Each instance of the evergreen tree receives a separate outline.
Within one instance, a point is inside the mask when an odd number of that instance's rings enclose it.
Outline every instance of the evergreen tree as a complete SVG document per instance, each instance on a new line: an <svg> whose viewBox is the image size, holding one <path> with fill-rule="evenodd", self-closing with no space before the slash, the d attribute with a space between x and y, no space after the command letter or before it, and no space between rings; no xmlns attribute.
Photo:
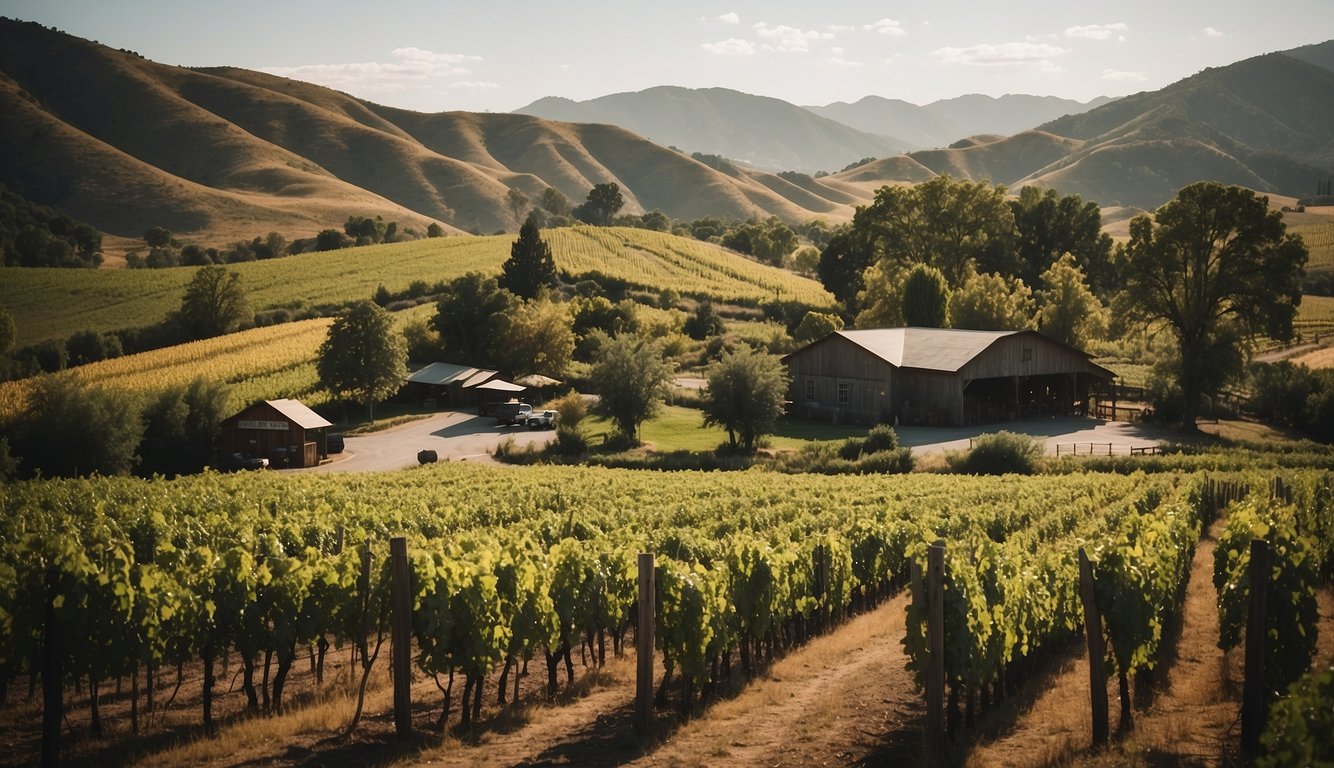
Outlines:
<svg viewBox="0 0 1334 768"><path fill-rule="evenodd" d="M504 263L499 281L500 287L524 299L535 298L542 287L555 287L557 283L556 271L550 246L540 238L540 229L530 220L521 227L518 238L512 245L510 258Z"/></svg>

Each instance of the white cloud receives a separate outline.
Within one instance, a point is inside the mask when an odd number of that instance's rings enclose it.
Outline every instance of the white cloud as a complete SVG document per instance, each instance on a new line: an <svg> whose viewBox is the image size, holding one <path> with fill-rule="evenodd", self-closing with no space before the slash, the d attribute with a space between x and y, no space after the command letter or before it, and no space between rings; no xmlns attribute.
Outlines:
<svg viewBox="0 0 1334 768"><path fill-rule="evenodd" d="M1220 38L1225 37L1225 33L1211 26L1204 29L1203 33L1206 37L1213 38Z"/></svg>
<svg viewBox="0 0 1334 768"><path fill-rule="evenodd" d="M769 27L764 21L751 26L757 35L767 41L761 45L763 50L782 52L808 52L811 41L823 39L832 39L834 35L828 32L822 32L815 30L804 30L784 25Z"/></svg>
<svg viewBox="0 0 1334 768"><path fill-rule="evenodd" d="M873 31L892 36L905 36L907 32L899 21L888 18L883 18L878 21L864 26L864 29Z"/></svg>
<svg viewBox="0 0 1334 768"><path fill-rule="evenodd" d="M749 41L737 38L729 38L729 39L713 43L705 43L701 47L705 50L716 55L729 56L740 56L753 55L756 50L755 45Z"/></svg>
<svg viewBox="0 0 1334 768"><path fill-rule="evenodd" d="M837 33L854 31L858 28L854 25L842 25L830 24L825 27L826 32Z"/></svg>
<svg viewBox="0 0 1334 768"><path fill-rule="evenodd" d="M1100 78L1105 81L1124 82L1142 82L1147 80L1146 76L1143 72L1114 70L1109 68L1104 70Z"/></svg>
<svg viewBox="0 0 1334 768"><path fill-rule="evenodd" d="M456 81L448 84L448 88L454 90L461 90L476 93L493 90L500 87L499 84L488 81Z"/></svg>
<svg viewBox="0 0 1334 768"><path fill-rule="evenodd" d="M740 19L739 14L735 12L729 12L715 17L715 20L727 24L740 24Z"/></svg>
<svg viewBox="0 0 1334 768"><path fill-rule="evenodd" d="M391 50L389 61L334 63L261 68L267 73L314 83L337 89L360 94L383 93L399 93L412 88L427 88L438 85L450 85L450 81L473 74L471 70L461 64L482 61L481 57L452 53L441 53L412 47Z"/></svg>
<svg viewBox="0 0 1334 768"><path fill-rule="evenodd" d="M1069 52L1068 49L1048 44L1025 42L1012 42L1001 44L982 44L965 48L947 47L935 50L930 54L942 63L989 67L1018 66L1032 67L1045 72L1053 72L1060 71L1060 67L1052 60Z"/></svg>
<svg viewBox="0 0 1334 768"><path fill-rule="evenodd" d="M1128 24L1118 22L1110 24L1097 24L1067 27L1064 31L1065 38L1072 38L1096 40L1108 40L1115 36L1123 40L1123 33L1129 31Z"/></svg>

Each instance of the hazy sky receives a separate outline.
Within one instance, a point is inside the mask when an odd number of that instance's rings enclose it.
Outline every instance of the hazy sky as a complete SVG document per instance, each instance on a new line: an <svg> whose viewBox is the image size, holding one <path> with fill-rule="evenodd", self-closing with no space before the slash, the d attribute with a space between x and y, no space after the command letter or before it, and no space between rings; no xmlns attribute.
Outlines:
<svg viewBox="0 0 1334 768"><path fill-rule="evenodd" d="M255 69L327 85L379 103L426 111L461 110L510 111L548 94L580 99L658 85L721 86L804 104L822 104L874 94L921 104L966 93L1030 93L1080 99L1157 89L1202 69L1334 37L1334 1L1314 0L1271 3L1257 0L1077 2L764 2L525 2L510 0L465 3L416 0L285 2L281 0L0 0L0 15L39 22L162 62L190 66L229 65Z"/></svg>

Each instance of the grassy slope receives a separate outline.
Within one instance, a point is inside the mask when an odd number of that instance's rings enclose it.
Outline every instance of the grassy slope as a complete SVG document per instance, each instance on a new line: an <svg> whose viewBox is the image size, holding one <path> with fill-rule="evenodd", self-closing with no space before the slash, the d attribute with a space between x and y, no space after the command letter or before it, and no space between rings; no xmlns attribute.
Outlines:
<svg viewBox="0 0 1334 768"><path fill-rule="evenodd" d="M431 283L456 277L469 271L498 272L514 239L509 236L435 239L301 255L229 266L241 275L255 310L286 306L320 306L369 298L380 284L392 291L404 290L415 279ZM544 236L551 244L558 269L577 274L595 270L653 290L666 286L727 301L743 300L800 299L818 305L833 301L816 282L759 264L715 246L646 230L578 228L545 231ZM64 338L81 329L107 331L155 324L179 307L180 297L195 271L194 267L146 271L114 270L73 270L0 268L0 303L13 313L21 345L50 338Z"/></svg>

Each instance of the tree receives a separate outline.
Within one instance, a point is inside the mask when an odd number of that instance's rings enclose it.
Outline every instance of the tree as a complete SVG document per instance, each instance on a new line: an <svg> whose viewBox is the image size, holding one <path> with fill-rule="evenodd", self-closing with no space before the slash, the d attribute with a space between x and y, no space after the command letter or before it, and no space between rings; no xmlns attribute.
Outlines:
<svg viewBox="0 0 1334 768"><path fill-rule="evenodd" d="M1038 318L1041 332L1071 346L1082 348L1092 339L1102 336L1106 329L1106 314L1101 303L1085 283L1084 275L1071 254L1066 254L1042 273L1040 280L1044 287L1037 292L1040 308Z"/></svg>
<svg viewBox="0 0 1334 768"><path fill-rule="evenodd" d="M1146 322L1163 324L1175 334L1180 356L1178 382L1184 398L1182 422L1184 429L1195 430L1200 397L1218 388L1230 371L1212 364L1213 360L1231 358L1239 339L1238 328L1284 340L1291 336L1293 319L1301 299L1301 280L1308 253L1300 237L1287 234L1281 212L1268 210L1267 199L1240 187L1227 187L1214 182L1201 182L1182 188L1174 199L1158 209L1153 220L1141 215L1131 222L1123 306Z"/></svg>
<svg viewBox="0 0 1334 768"><path fill-rule="evenodd" d="M549 213L554 216L568 216L571 211L571 205L568 199L557 189L553 187L547 187L543 192L539 201L539 205Z"/></svg>
<svg viewBox="0 0 1334 768"><path fill-rule="evenodd" d="M245 322L251 319L249 302L239 274L230 271L220 266L207 266L199 268L186 288L180 311L180 317L186 333L193 339L203 339L235 331Z"/></svg>
<svg viewBox="0 0 1334 768"><path fill-rule="evenodd" d="M534 299L543 287L556 287L558 283L555 266L550 245L542 240L538 227L530 221L521 226L517 240L512 244L510 257L503 265L498 283L500 287L524 299Z"/></svg>
<svg viewBox="0 0 1334 768"><path fill-rule="evenodd" d="M481 367L498 367L495 351L508 326L510 313L519 302L516 296L500 288L496 279L472 272L448 282L439 296L433 324L440 337L442 351L448 360Z"/></svg>
<svg viewBox="0 0 1334 768"><path fill-rule="evenodd" d="M373 219L367 216L350 216L344 226L344 230L347 236L354 239L357 245L363 245L380 243L384 241L389 226L384 222L381 216L377 216Z"/></svg>
<svg viewBox="0 0 1334 768"><path fill-rule="evenodd" d="M1005 187L939 176L927 182L910 187L888 186L879 189L871 205L858 207L853 222L853 229L872 245L878 258L894 266L911 267L917 264L933 266L940 270L951 288L960 286L971 270L1012 273L1012 245L1015 227L1013 214L1005 199Z"/></svg>
<svg viewBox="0 0 1334 768"><path fill-rule="evenodd" d="M961 329L984 330L1020 330L1032 327L1035 308L1032 290L1018 278L1006 278L995 272L984 275L972 274L961 287L951 293L949 299L949 319L952 327Z"/></svg>
<svg viewBox="0 0 1334 768"><path fill-rule="evenodd" d="M530 201L528 197L520 189L511 187L507 193L506 202L512 213L516 223L522 222L521 215Z"/></svg>
<svg viewBox="0 0 1334 768"><path fill-rule="evenodd" d="M836 315L812 311L808 311L793 332L793 339L798 342L805 343L819 339L844 327L843 319Z"/></svg>
<svg viewBox="0 0 1334 768"><path fill-rule="evenodd" d="M573 214L578 220L591 224L601 226L607 226L623 206L624 201L617 183L596 184L589 193L585 202L574 209Z"/></svg>
<svg viewBox="0 0 1334 768"><path fill-rule="evenodd" d="M776 356L755 351L746 344L735 351L727 353L708 369L702 401L705 425L719 425L727 431L730 445L752 452L759 438L772 432L778 419L782 415L789 384L787 369Z"/></svg>
<svg viewBox="0 0 1334 768"><path fill-rule="evenodd" d="M389 397L399 390L406 367L406 348L402 336L396 332L392 317L372 301L364 300L354 305L336 318L318 352L317 370L321 384L336 397L352 397L366 405L368 417L373 420L375 401Z"/></svg>
<svg viewBox="0 0 1334 768"><path fill-rule="evenodd" d="M127 474L133 468L144 427L138 405L127 392L86 385L69 373L39 378L31 392L26 411L16 426L15 442L12 446L28 476L39 472L44 476L75 476L96 473L107 475Z"/></svg>
<svg viewBox="0 0 1334 768"><path fill-rule="evenodd" d="M597 384L601 397L597 408L609 417L623 436L632 441L638 441L639 426L656 414L666 396L674 371L672 366L664 357L661 342L645 340L628 333L604 339L598 348L590 374L590 380Z"/></svg>
<svg viewBox="0 0 1334 768"><path fill-rule="evenodd" d="M431 222L427 228L427 238L436 238L444 236L445 234L443 227L437 222Z"/></svg>
<svg viewBox="0 0 1334 768"><path fill-rule="evenodd" d="M942 328L947 327L948 315L949 292L944 275L937 268L919 264L909 271L903 282L902 293L902 311L905 324L909 326Z"/></svg>
<svg viewBox="0 0 1334 768"><path fill-rule="evenodd" d="M571 313L567 305L543 299L524 303L512 312L503 345L498 356L502 368L516 374L534 373L555 377L563 377L571 361L575 346L575 335L572 329Z"/></svg>
<svg viewBox="0 0 1334 768"><path fill-rule="evenodd" d="M0 357L8 355L14 347L17 336L16 326L11 312L6 308L0 305Z"/></svg>
<svg viewBox="0 0 1334 768"><path fill-rule="evenodd" d="M349 247L351 240L345 234L334 229L326 229L321 231L317 234L315 250L321 252L335 250Z"/></svg>
<svg viewBox="0 0 1334 768"><path fill-rule="evenodd" d="M846 307L849 317L856 315L862 308L859 304L858 296L866 287L866 273L875 261L874 249L861 234L851 230L843 230L832 237L820 255L817 270L818 277L824 288Z"/></svg>
<svg viewBox="0 0 1334 768"><path fill-rule="evenodd" d="M1092 289L1100 295L1106 295L1115 287L1116 269L1112 259L1113 245L1111 237L1103 232L1099 206L1093 202L1086 202L1078 195L1061 196L1054 190L1029 186L1021 189L1018 198L1009 201L1016 227L1017 275L1029 285L1036 285L1039 275L1066 253L1070 253L1087 278Z"/></svg>
<svg viewBox="0 0 1334 768"><path fill-rule="evenodd" d="M220 437L220 424L226 413L228 394L224 384L202 379L196 379L188 384L170 387L149 400L143 414L145 424L138 473L145 476L156 474L172 476L196 472L210 462Z"/></svg>
<svg viewBox="0 0 1334 768"><path fill-rule="evenodd" d="M710 301L706 299L698 303L695 311L685 321L683 330L691 338L697 340L703 340L709 337L721 335L724 328L723 321Z"/></svg>
<svg viewBox="0 0 1334 768"><path fill-rule="evenodd" d="M150 248L167 248L171 246L173 235L171 231L159 226L154 226L145 231L143 239Z"/></svg>

